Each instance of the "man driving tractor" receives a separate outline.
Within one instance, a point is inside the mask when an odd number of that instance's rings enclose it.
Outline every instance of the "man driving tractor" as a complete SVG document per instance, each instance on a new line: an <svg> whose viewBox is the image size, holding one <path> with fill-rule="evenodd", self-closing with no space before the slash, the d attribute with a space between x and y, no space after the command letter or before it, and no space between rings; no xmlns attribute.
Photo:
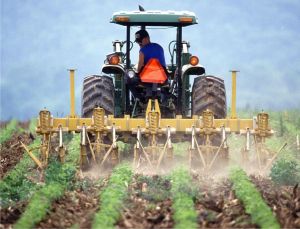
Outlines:
<svg viewBox="0 0 300 229"><path fill-rule="evenodd" d="M136 88L141 82L144 86L149 89L147 95L149 98L151 95L151 88L155 87L159 84L163 84L167 79L166 65L163 48L159 44L150 42L150 37L147 31L142 29L135 33L135 42L139 44L140 47L138 64L137 71L138 75L132 78L128 78L127 84L134 97L138 99L138 94Z"/></svg>

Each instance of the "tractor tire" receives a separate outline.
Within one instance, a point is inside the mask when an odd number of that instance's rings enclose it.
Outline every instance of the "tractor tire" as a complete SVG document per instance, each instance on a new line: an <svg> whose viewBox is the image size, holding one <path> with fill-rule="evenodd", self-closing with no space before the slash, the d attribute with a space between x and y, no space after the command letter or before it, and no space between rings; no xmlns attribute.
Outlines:
<svg viewBox="0 0 300 229"><path fill-rule="evenodd" d="M195 78L192 91L192 115L201 115L201 113L207 109L210 109L214 114L214 118L220 119L222 118L226 118L227 112L226 97L226 93L225 89L224 80L214 76L202 76Z"/></svg>
<svg viewBox="0 0 300 229"><path fill-rule="evenodd" d="M224 80L214 76L202 76L195 78L192 91L192 115L201 115L203 111L207 109L211 110L214 114L214 118L219 119L226 118L227 112L226 97L226 93L225 89ZM228 148L223 148L219 154L218 165L224 165L228 164L228 159L229 155ZM211 139L212 145L218 147L222 142L221 136L217 135ZM211 161L213 155L207 155L207 160ZM203 144L205 140L203 138L201 142Z"/></svg>
<svg viewBox="0 0 300 229"><path fill-rule="evenodd" d="M82 99L82 107L81 116L84 117L92 117L93 109L96 107L102 107L105 111L106 114L114 114L114 88L113 79L107 76L103 76L93 75L91 76L85 77L83 82Z"/></svg>

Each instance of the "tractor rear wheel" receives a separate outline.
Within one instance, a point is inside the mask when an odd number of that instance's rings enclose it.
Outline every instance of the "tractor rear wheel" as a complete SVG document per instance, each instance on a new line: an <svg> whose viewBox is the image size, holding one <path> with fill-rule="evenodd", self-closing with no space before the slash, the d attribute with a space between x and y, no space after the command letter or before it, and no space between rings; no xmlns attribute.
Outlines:
<svg viewBox="0 0 300 229"><path fill-rule="evenodd" d="M225 89L224 80L214 76L202 76L195 78L192 91L192 115L201 115L201 113L207 109L210 109L214 114L214 118L226 118L227 111L226 100L226 93Z"/></svg>
<svg viewBox="0 0 300 229"><path fill-rule="evenodd" d="M82 109L81 113L82 117L91 117L93 112L94 107L102 107L105 111L106 114L114 114L114 86L112 78L105 76L92 75L92 76L85 77L83 82L82 99Z"/></svg>
<svg viewBox="0 0 300 229"><path fill-rule="evenodd" d="M201 115L203 111L207 109L211 110L214 114L214 118L219 119L226 118L227 113L226 98L226 93L225 89L224 80L214 76L202 76L195 78L192 91L192 115ZM219 154L219 162L224 163L222 164L227 164L228 160L228 148L223 148ZM220 135L215 135L211 140L213 146L219 147L222 143L222 139ZM211 155L206 159L210 160L212 155ZM204 143L204 139L201 143Z"/></svg>

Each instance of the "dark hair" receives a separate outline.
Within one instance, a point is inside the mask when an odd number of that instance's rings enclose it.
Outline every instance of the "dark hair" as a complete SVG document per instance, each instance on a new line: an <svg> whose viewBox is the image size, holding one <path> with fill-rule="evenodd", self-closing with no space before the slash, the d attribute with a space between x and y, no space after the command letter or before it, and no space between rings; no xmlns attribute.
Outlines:
<svg viewBox="0 0 300 229"><path fill-rule="evenodd" d="M142 30L137 31L135 34L135 42L140 42L144 39L142 38L149 37L149 35L147 31L142 29Z"/></svg>

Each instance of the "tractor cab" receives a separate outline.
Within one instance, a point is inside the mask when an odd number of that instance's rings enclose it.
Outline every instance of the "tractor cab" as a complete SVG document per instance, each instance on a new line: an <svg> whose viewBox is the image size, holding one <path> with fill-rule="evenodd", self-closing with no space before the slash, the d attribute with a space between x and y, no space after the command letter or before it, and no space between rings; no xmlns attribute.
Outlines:
<svg viewBox="0 0 300 229"><path fill-rule="evenodd" d="M162 108L162 113L172 114L170 115L180 114L187 115L186 111L191 110L190 100L191 102L190 94L186 92L190 84L190 75L203 75L205 71L204 67L200 65L197 57L189 53L189 43L182 40L182 33L183 27L189 26L197 24L197 19L194 13L186 11L122 11L112 14L111 22L126 27L126 41L121 41L117 40L113 42L113 52L107 56L104 66L102 68L102 72L106 74L114 75L115 91L115 105L120 104L121 106L116 108L114 114L117 116L124 113L130 114L133 116L137 116L136 106L142 102L147 104L147 98L158 99ZM174 34L174 40L170 41L169 46L169 50L164 50L165 55L170 52L171 63L167 63L164 73L162 73L160 64L153 64L150 71L143 75L144 71L137 76L135 65L131 60L131 51L133 47L135 37L131 38L131 30L150 29L155 27L173 27L177 28L177 34ZM136 76L140 80L136 87L136 91L135 96L130 96L130 92L128 82ZM165 72L167 80L163 82L153 82L150 80L155 78L155 74L164 74ZM137 53L132 54L137 56Z"/></svg>

